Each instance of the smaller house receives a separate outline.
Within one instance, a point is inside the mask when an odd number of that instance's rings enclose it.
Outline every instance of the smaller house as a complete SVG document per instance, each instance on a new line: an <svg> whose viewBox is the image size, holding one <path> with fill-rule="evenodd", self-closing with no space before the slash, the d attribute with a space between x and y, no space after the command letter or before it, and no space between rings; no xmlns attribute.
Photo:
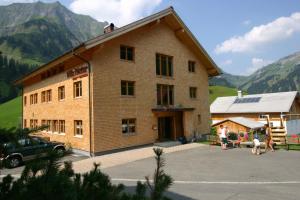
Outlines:
<svg viewBox="0 0 300 200"><path fill-rule="evenodd" d="M263 123L252 120L242 117L231 117L233 118L228 118L219 122L212 124L212 127L215 127L218 131L221 125L225 126L223 127L228 127L229 132L238 133L244 133L249 132L252 130L256 130L260 129L264 127L264 125Z"/></svg>
<svg viewBox="0 0 300 200"><path fill-rule="evenodd" d="M243 96L241 91L239 91L237 96L221 97L217 98L211 105L210 108L212 123L215 124L221 123L225 120L240 117L253 121L259 122L264 124L268 124L271 128L271 135L274 142L278 144L285 143L287 135L300 134L300 97L297 91L286 92L272 93L258 94L248 95ZM240 124L238 128L241 128Z"/></svg>

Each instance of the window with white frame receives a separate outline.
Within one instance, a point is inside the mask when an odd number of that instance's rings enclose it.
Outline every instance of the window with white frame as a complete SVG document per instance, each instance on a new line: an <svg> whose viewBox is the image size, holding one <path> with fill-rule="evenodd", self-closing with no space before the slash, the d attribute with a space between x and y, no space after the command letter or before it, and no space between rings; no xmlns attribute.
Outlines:
<svg viewBox="0 0 300 200"><path fill-rule="evenodd" d="M135 134L136 130L136 119L122 119L122 133L125 134Z"/></svg>

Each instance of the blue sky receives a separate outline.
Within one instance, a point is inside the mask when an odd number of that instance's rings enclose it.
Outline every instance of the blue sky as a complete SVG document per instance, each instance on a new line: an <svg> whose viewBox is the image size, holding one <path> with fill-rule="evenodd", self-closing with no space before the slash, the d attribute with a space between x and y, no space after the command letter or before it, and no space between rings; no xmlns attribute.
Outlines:
<svg viewBox="0 0 300 200"><path fill-rule="evenodd" d="M275 61L280 58L300 50L300 0L194 0L100 0L60 0L61 3L76 13L87 14L101 21L105 20L116 24L120 26L165 8L172 5L176 11L217 64L221 68L225 71L234 74L246 75L251 73L265 65ZM14 2L31 2L36 0L0 0L0 4L5 5ZM50 2L53 0L44 0Z"/></svg>

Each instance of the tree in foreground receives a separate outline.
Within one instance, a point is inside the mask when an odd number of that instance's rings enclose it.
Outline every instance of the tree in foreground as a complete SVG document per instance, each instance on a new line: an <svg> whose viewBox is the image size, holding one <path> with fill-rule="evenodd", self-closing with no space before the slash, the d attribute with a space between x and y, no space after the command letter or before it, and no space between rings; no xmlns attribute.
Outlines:
<svg viewBox="0 0 300 200"><path fill-rule="evenodd" d="M19 199L52 200L120 200L165 200L170 199L164 196L164 192L172 185L172 178L164 172L163 168L165 164L164 158L162 157L163 153L162 149L154 149L156 164L155 172L152 181L147 177L145 183L139 182L137 184L135 194L126 193L124 185L120 184L115 185L111 183L109 176L100 171L99 164L94 164L94 169L84 174L79 174L74 172L71 162L65 162L62 167L59 163L59 155L54 152L49 152L47 159L43 158L38 158L34 161L28 163L25 167L20 178L15 180L9 175L3 178L2 182L0 184L0 199L13 200Z"/></svg>

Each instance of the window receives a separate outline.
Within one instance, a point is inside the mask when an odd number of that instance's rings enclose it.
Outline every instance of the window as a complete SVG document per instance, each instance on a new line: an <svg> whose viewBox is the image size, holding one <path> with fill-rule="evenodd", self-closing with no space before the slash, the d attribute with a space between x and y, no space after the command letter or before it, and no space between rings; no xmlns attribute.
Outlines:
<svg viewBox="0 0 300 200"><path fill-rule="evenodd" d="M269 115L261 114L259 116L259 120L267 120L268 116Z"/></svg>
<svg viewBox="0 0 300 200"><path fill-rule="evenodd" d="M38 103L38 94L36 92L33 96L33 103L36 104Z"/></svg>
<svg viewBox="0 0 300 200"><path fill-rule="evenodd" d="M23 128L27 128L27 120L25 118L24 121Z"/></svg>
<svg viewBox="0 0 300 200"><path fill-rule="evenodd" d="M134 134L136 130L136 119L122 119L122 133L125 134Z"/></svg>
<svg viewBox="0 0 300 200"><path fill-rule="evenodd" d="M74 123L74 135L77 136L82 136L83 134L82 120L75 120Z"/></svg>
<svg viewBox="0 0 300 200"><path fill-rule="evenodd" d="M65 120L59 120L59 133L65 133Z"/></svg>
<svg viewBox="0 0 300 200"><path fill-rule="evenodd" d="M36 92L35 94L31 94L30 97L30 104L37 104L38 100L38 95Z"/></svg>
<svg viewBox="0 0 300 200"><path fill-rule="evenodd" d="M50 90L46 90L48 91L42 91L41 94L41 101L42 103L47 102L51 102L52 100L52 91Z"/></svg>
<svg viewBox="0 0 300 200"><path fill-rule="evenodd" d="M134 59L134 49L133 47L123 46L121 44L120 49L120 59L125 60L133 61Z"/></svg>
<svg viewBox="0 0 300 200"><path fill-rule="evenodd" d="M49 133L52 129L51 126L52 128L51 124L51 120L47 120L46 125L47 125L47 129L46 129Z"/></svg>
<svg viewBox="0 0 300 200"><path fill-rule="evenodd" d="M167 76L172 77L173 75L173 58L170 56L168 56L160 54L156 54L156 75L163 76Z"/></svg>
<svg viewBox="0 0 300 200"><path fill-rule="evenodd" d="M38 120L34 120L33 124L34 123L33 125L35 129L36 128L38 127Z"/></svg>
<svg viewBox="0 0 300 200"><path fill-rule="evenodd" d="M24 96L24 106L28 105L27 104L27 98L28 97Z"/></svg>
<svg viewBox="0 0 300 200"><path fill-rule="evenodd" d="M31 95L30 96L30 104L31 106L34 102L33 98L33 94Z"/></svg>
<svg viewBox="0 0 300 200"><path fill-rule="evenodd" d="M163 106L173 105L174 103L174 94L173 89L174 89L173 85L166 85L158 84L157 87L157 105L165 105Z"/></svg>
<svg viewBox="0 0 300 200"><path fill-rule="evenodd" d="M47 124L46 121L47 120L41 120L41 125L44 126Z"/></svg>
<svg viewBox="0 0 300 200"><path fill-rule="evenodd" d="M52 100L52 91L51 90L47 90L46 93L46 100L47 102L51 102Z"/></svg>
<svg viewBox="0 0 300 200"><path fill-rule="evenodd" d="M190 95L190 98L195 99L197 98L197 88L195 87L190 87L189 91Z"/></svg>
<svg viewBox="0 0 300 200"><path fill-rule="evenodd" d="M81 97L82 95L82 81L77 81L79 82L74 82L74 98Z"/></svg>
<svg viewBox="0 0 300 200"><path fill-rule="evenodd" d="M34 128L34 124L33 119L30 119L30 127L31 129Z"/></svg>
<svg viewBox="0 0 300 200"><path fill-rule="evenodd" d="M65 86L60 86L62 87L58 87L58 100L62 100L65 99Z"/></svg>
<svg viewBox="0 0 300 200"><path fill-rule="evenodd" d="M30 127L31 129L39 127L38 126L38 120L32 119L30 119Z"/></svg>
<svg viewBox="0 0 300 200"><path fill-rule="evenodd" d="M121 81L121 95L132 96L134 96L134 82L130 81Z"/></svg>
<svg viewBox="0 0 300 200"><path fill-rule="evenodd" d="M201 114L198 114L198 124L199 126L202 122Z"/></svg>
<svg viewBox="0 0 300 200"><path fill-rule="evenodd" d="M195 72L195 62L193 61L188 61L188 68L189 72Z"/></svg>
<svg viewBox="0 0 300 200"><path fill-rule="evenodd" d="M41 94L41 101L42 103L46 102L46 91L43 91Z"/></svg>
<svg viewBox="0 0 300 200"><path fill-rule="evenodd" d="M59 128L58 120L53 120L52 123L52 132L58 132Z"/></svg>

